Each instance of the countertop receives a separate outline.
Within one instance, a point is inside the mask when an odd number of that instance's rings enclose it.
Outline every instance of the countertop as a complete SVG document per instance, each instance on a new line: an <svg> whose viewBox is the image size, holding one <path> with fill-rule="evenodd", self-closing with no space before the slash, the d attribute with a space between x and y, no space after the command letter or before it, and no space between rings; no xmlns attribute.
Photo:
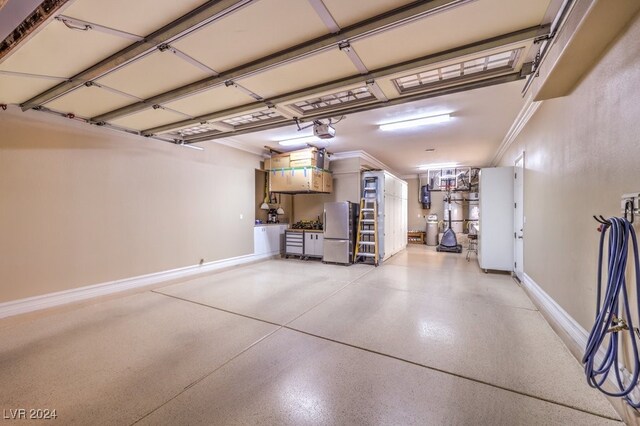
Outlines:
<svg viewBox="0 0 640 426"><path fill-rule="evenodd" d="M287 226L288 228L289 224L287 223L279 223L271 224L273 223L266 224L268 223L265 223L261 224L255 224L254 227L259 227L276 226Z"/></svg>
<svg viewBox="0 0 640 426"><path fill-rule="evenodd" d="M321 233L325 232L323 230L315 229L289 229L286 231L293 232L304 232L302 231L311 232L316 232Z"/></svg>

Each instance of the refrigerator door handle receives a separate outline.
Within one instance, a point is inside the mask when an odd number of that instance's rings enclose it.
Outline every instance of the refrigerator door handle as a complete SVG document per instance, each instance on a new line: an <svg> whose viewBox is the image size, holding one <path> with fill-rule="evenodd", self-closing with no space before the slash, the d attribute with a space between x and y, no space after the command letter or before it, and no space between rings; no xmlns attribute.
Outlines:
<svg viewBox="0 0 640 426"><path fill-rule="evenodd" d="M324 231L326 234L327 229L326 212L326 210L323 210L323 225Z"/></svg>

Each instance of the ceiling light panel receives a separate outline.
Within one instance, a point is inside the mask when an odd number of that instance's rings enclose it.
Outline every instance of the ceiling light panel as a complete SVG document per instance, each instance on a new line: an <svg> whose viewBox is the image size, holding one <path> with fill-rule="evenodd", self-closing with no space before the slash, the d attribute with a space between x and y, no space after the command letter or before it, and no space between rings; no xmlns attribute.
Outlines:
<svg viewBox="0 0 640 426"><path fill-rule="evenodd" d="M312 136L307 136L289 139L282 140L277 143L282 146L297 146L306 145L310 143L318 143L323 141L316 136L310 135Z"/></svg>
<svg viewBox="0 0 640 426"><path fill-rule="evenodd" d="M550 1L511 0L507 2L500 0L485 0L472 2L424 18L395 29L353 42L352 44L362 60L369 69L375 69L454 48L526 28L539 25L543 18ZM455 30L452 29L451 22L455 22Z"/></svg>
<svg viewBox="0 0 640 426"><path fill-rule="evenodd" d="M266 55L323 35L328 32L324 24L313 8L307 1L297 0L260 0L215 23L173 44L177 48L217 71L221 72ZM257 33L265 36L256 37Z"/></svg>
<svg viewBox="0 0 640 426"><path fill-rule="evenodd" d="M492 54L480 58L476 58L430 70L399 77L392 80L399 93L403 94L421 90L425 90L433 86L439 86L443 84L479 77L484 75L510 71L514 70L523 49L520 48Z"/></svg>
<svg viewBox="0 0 640 426"><path fill-rule="evenodd" d="M68 29L61 21L53 20L41 31L14 52L0 64L0 70L64 77L69 78L130 44L130 40L90 30L85 31Z"/></svg>
<svg viewBox="0 0 640 426"><path fill-rule="evenodd" d="M222 133L218 130L212 129L210 125L204 124L206 125L201 125L188 128L178 131L178 134L185 136L191 136L200 134L205 133L211 133L213 134L218 133Z"/></svg>
<svg viewBox="0 0 640 426"><path fill-rule="evenodd" d="M135 101L131 98L95 86L87 87L83 86L45 104L45 106L62 112L72 113L78 116L87 117L93 117L101 114L107 111L127 105Z"/></svg>
<svg viewBox="0 0 640 426"><path fill-rule="evenodd" d="M42 92L60 83L57 81L48 79L14 75L0 74L0 104L19 104Z"/></svg>
<svg viewBox="0 0 640 426"><path fill-rule="evenodd" d="M393 122L388 123L379 125L379 128L384 131L390 131L400 129L413 128L423 126L431 125L448 122L451 119L450 114L439 114L441 115L436 115L417 118L412 119Z"/></svg>
<svg viewBox="0 0 640 426"><path fill-rule="evenodd" d="M265 98L271 97L341 78L358 74L358 72L347 55L336 48L328 51L310 56L300 60L294 61L241 80L236 80L240 84Z"/></svg>
<svg viewBox="0 0 640 426"><path fill-rule="evenodd" d="M142 36L147 35L203 4L204 0L182 0L178 1L162 0L110 0L106 2L102 0L76 0L64 11L65 15Z"/></svg>
<svg viewBox="0 0 640 426"><path fill-rule="evenodd" d="M214 129L212 125L208 123L204 123L193 126L180 129L179 130L170 132L165 134L173 136L177 138L181 138L199 135L206 134L215 134L222 133L219 129Z"/></svg>
<svg viewBox="0 0 640 426"><path fill-rule="evenodd" d="M232 117L222 120L222 122L232 126L235 128L242 127L247 127L256 124L260 124L284 118L277 111L273 109L264 110Z"/></svg>
<svg viewBox="0 0 640 426"><path fill-rule="evenodd" d="M222 85L179 100L163 104L164 105L178 111L194 116L198 116L253 102L245 94L232 87Z"/></svg>
<svg viewBox="0 0 640 426"><path fill-rule="evenodd" d="M183 115L162 109L149 109L110 121L110 124L140 131L167 124L186 119Z"/></svg>
<svg viewBox="0 0 640 426"><path fill-rule="evenodd" d="M141 98L148 98L155 95L209 76L210 74L184 61L169 51L157 51L141 59L133 62L97 80L97 82Z"/></svg>
<svg viewBox="0 0 640 426"><path fill-rule="evenodd" d="M299 101L288 105L288 107L297 111L304 115L350 106L377 101L376 97L372 94L366 86L345 90L321 96Z"/></svg>

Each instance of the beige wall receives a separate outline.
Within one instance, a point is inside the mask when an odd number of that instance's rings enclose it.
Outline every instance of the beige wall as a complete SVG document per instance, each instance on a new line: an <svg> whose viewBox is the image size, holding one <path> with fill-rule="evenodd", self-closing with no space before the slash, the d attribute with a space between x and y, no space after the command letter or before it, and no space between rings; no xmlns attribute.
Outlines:
<svg viewBox="0 0 640 426"><path fill-rule="evenodd" d="M319 216L322 221L323 208L325 202L348 201L359 203L360 197L360 160L356 158L351 158L337 161L332 161L330 167L333 174L333 181L334 191L330 194L299 194L294 196L294 222L302 220L316 220Z"/></svg>
<svg viewBox="0 0 640 426"><path fill-rule="evenodd" d="M422 208L422 205L419 201L419 182L417 178L404 178L408 185L408 230L420 230L424 231L426 227L426 217L428 210Z"/></svg>
<svg viewBox="0 0 640 426"><path fill-rule="evenodd" d="M207 143L205 152L181 148L170 144L111 131L36 112L21 113L16 107L0 113L0 236L0 302L69 289L196 264L203 258L205 262L253 253L254 175L260 159L256 156L213 143Z"/></svg>
<svg viewBox="0 0 640 426"><path fill-rule="evenodd" d="M525 150L525 175L524 180L526 225L524 229L525 237L524 271L586 329L591 329L594 316L598 235L592 214L619 215L620 195L640 190L640 63L640 19L636 16L634 22L612 46L572 93L566 97L545 101L501 160L501 165L511 165L519 154Z"/></svg>
<svg viewBox="0 0 640 426"><path fill-rule="evenodd" d="M417 177L405 179L408 184L408 230L420 230L424 231L426 228L426 219L428 215L433 213L438 215L439 220L443 220L444 214L444 192L435 191L431 193L431 209L423 209L419 199L419 180Z"/></svg>

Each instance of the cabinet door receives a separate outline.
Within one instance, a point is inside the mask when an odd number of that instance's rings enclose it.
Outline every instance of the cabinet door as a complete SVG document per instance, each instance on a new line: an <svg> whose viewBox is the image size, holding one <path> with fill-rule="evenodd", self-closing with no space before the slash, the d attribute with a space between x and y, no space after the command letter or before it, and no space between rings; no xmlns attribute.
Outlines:
<svg viewBox="0 0 640 426"><path fill-rule="evenodd" d="M267 228L267 245L269 253L275 253L280 252L280 238L281 230L280 226L271 226Z"/></svg>
<svg viewBox="0 0 640 426"><path fill-rule="evenodd" d="M314 237L315 237L315 233L308 232L304 232L304 254L306 255L310 255L310 256L314 255L315 242Z"/></svg>
<svg viewBox="0 0 640 426"><path fill-rule="evenodd" d="M267 254L269 250L267 238L266 227L262 226L254 227L254 253L258 255Z"/></svg>
<svg viewBox="0 0 640 426"><path fill-rule="evenodd" d="M317 233L316 232L314 244L315 242L314 251L315 255L321 257L323 256L324 246L324 237L322 233Z"/></svg>

